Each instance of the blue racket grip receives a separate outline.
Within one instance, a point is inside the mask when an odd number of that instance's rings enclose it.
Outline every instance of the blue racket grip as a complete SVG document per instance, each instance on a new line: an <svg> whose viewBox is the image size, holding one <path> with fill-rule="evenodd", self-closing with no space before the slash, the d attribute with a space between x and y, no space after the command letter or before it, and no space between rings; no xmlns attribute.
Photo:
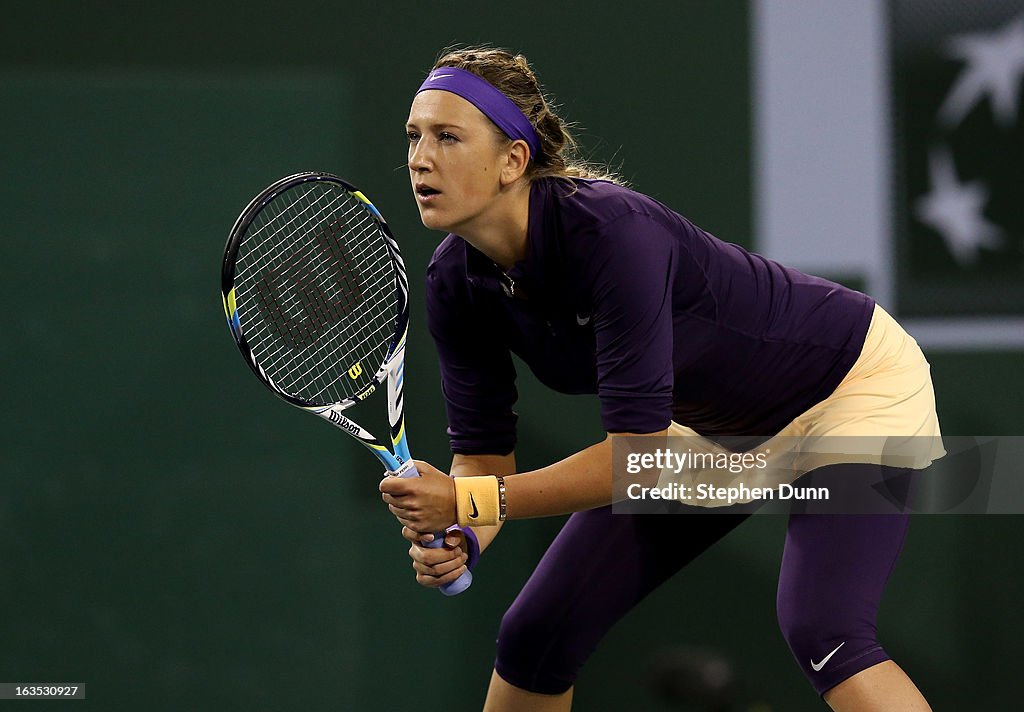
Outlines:
<svg viewBox="0 0 1024 712"><path fill-rule="evenodd" d="M466 590L471 586L473 579L472 572L467 569L459 578L451 582L440 587L441 593L446 596L454 596L460 594ZM421 545L427 548L439 548L444 547L445 531L433 533L433 541ZM419 473L415 466L410 464L409 468L397 476L403 478L414 477L418 477Z"/></svg>

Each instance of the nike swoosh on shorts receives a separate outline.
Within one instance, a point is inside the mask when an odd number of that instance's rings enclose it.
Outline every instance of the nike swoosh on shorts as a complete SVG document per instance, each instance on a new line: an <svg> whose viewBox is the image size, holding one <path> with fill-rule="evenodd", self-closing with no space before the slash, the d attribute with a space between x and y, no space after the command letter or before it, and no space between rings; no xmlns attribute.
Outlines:
<svg viewBox="0 0 1024 712"><path fill-rule="evenodd" d="M815 663L812 658L811 662L810 660L812 669L816 672L820 671L829 660L845 643L845 641L841 643L824 658L819 662Z"/></svg>

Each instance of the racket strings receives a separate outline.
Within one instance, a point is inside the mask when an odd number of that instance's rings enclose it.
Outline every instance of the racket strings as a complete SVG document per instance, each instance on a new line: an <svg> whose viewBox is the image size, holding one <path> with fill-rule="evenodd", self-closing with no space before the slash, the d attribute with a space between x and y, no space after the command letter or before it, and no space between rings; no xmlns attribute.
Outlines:
<svg viewBox="0 0 1024 712"><path fill-rule="evenodd" d="M315 228L314 220L322 221L324 213L333 209L343 200L344 196L324 193L311 201L307 190L286 205L280 199L266 206L254 221L240 249L238 264L238 275L240 279L254 279L253 273L279 264L288 256L286 238L294 242L298 231L307 232ZM330 203L320 204L329 197ZM263 234L267 230L273 227L273 231ZM295 188L294 192L299 193L300 188ZM350 206L347 210L353 210L355 206Z"/></svg>
<svg viewBox="0 0 1024 712"><path fill-rule="evenodd" d="M305 348L313 344L328 325L339 321L347 314L351 313L362 299L362 287L359 275L346 255L338 253L328 245L324 247L334 252L332 265L340 292L335 299L330 299L316 278L306 279L304 261L312 258L312 247L296 253L283 269L269 271L267 277L257 283L258 304L267 321L281 339L295 349ZM294 285L291 293L305 317L302 321L289 320L278 305L282 300L281 295Z"/></svg>
<svg viewBox="0 0 1024 712"><path fill-rule="evenodd" d="M268 330L287 331L289 326L296 333L302 323L298 318L306 314L301 310L302 302L299 290L273 289L275 281L287 282L289 277L294 281L306 277L302 259L309 256L310 247L296 249L283 241L285 236L291 236L294 244L301 244L308 234L319 226L318 222L323 220L323 212L332 210L341 199L338 195L328 206L319 204L327 194L310 203L307 193L288 204L281 207L282 200L267 206L257 219L256 225L260 224L259 218L264 218L260 226L252 231L240 252L246 253L240 259L239 279L243 288L239 289L239 297L248 303L249 289L255 282L258 295L262 296L263 316L271 315L271 305L280 309L279 318L259 322L254 335L261 341ZM301 341L300 335L293 333L291 341ZM277 226L271 232L261 234L271 226ZM296 317L293 323L286 319L290 315Z"/></svg>
<svg viewBox="0 0 1024 712"><path fill-rule="evenodd" d="M363 286L359 271L347 251L330 233L339 231L337 220L315 234L315 244L307 245L291 254L286 262L267 270L264 278L257 282L257 292L259 303L268 317L268 323L277 330L280 337L296 348L309 346L325 326L338 321L355 310L363 298ZM295 304L306 317L304 321L291 321L281 318ZM325 276L333 277L337 293L330 295L320 286L327 283ZM324 268L317 273L309 274L310 266L315 265L317 255L324 257L320 262ZM279 304L283 311L275 309Z"/></svg>
<svg viewBox="0 0 1024 712"><path fill-rule="evenodd" d="M352 326L365 329L367 325L366 320L367 315L365 313L357 315L361 317L353 322ZM366 261L368 257L364 254L355 256L356 260ZM364 224L364 230L368 227L373 227L372 222L368 220L365 226ZM391 321L390 316L382 326L386 329L390 321ZM365 343L366 339L364 338L363 343L355 345L365 347ZM298 374L299 376L308 376L308 373ZM321 345L321 350L326 347L326 343ZM272 364L275 368L279 366L279 364L276 363ZM359 211L365 215L365 211L359 208ZM314 356L322 356L318 353L315 353ZM317 278L316 274L314 274L313 279ZM323 273L322 268L319 273ZM323 237L321 234L321 242Z"/></svg>
<svg viewBox="0 0 1024 712"><path fill-rule="evenodd" d="M245 237L239 251L236 293L253 356L270 379L284 390L312 402L341 401L352 397L370 383L389 352L397 314L394 292L397 277L404 280L404 274L394 262L383 231L365 205L339 187L315 184L290 190L265 206Z"/></svg>
<svg viewBox="0 0 1024 712"><path fill-rule="evenodd" d="M295 390L294 386L301 383L308 384L307 392L303 395L312 400L338 383L341 387L332 391L334 401L339 399L338 392L350 397L369 382L372 373L370 368L364 368L358 359L371 353L371 349L377 347L381 351L368 358L379 363L383 361L393 328L394 315L390 312L382 312L377 331L368 330L368 322L372 317L364 312L356 312L357 318L350 321L347 333L340 334L333 340L321 339L316 349L307 352L293 351L279 347L265 359L269 358L268 367L289 390ZM336 368L339 363L354 363L348 370ZM286 378L281 376L285 369L292 369ZM369 286L391 287L384 284L376 285ZM361 335L360 340L354 340L355 335ZM381 292L386 297L390 290ZM347 372L348 379L343 378Z"/></svg>
<svg viewBox="0 0 1024 712"><path fill-rule="evenodd" d="M349 325L349 330L337 344L332 352L327 354L318 353L330 345L325 341L312 356L311 363L326 365L311 381L323 381L323 388L313 393L314 397L320 395L341 378L340 372L332 380L324 381L331 364L341 361L348 363L359 359L354 358L355 354L368 352L374 342L384 347L389 346L394 323L394 311L385 311L380 315L384 318L376 319L376 328L372 328L366 313L359 313ZM384 301L391 294L393 274L385 271L380 273L381 279L369 285ZM371 238L361 243L367 247L384 248L372 235L360 233L359 237ZM368 217L362 222L362 232L376 232L376 222ZM373 258L364 250L353 257L357 263L365 263ZM381 363L386 355L386 347L383 353L375 354L377 363ZM289 352L279 349L274 353L279 356L289 357ZM343 345L349 345L348 351L341 353L338 349ZM298 375L300 379L309 377L309 371ZM359 206L358 211L365 217L365 211ZM390 259L390 254L384 254L381 259ZM354 395L345 388L344 392L349 396ZM271 366L278 367L278 362L272 361ZM358 391L361 385L353 391ZM360 381L365 379L354 379Z"/></svg>
<svg viewBox="0 0 1024 712"><path fill-rule="evenodd" d="M364 371L363 359L375 365L384 363L394 330L394 310L381 311L380 318L370 319L363 314L349 324L345 337L336 341L330 353L318 353L333 345L325 342L318 349L310 363L320 366L320 373L310 377L310 371L303 372L299 377L309 377L312 382L323 381L324 386L312 395L318 396L326 392L340 380L347 385L351 382L342 380L343 375L347 373L350 379L367 382L372 379L374 372ZM326 380L333 364L338 362L357 364L365 379L357 379L352 372L340 371L330 380ZM393 286L391 276L387 274L388 278L383 283L379 282L369 285L378 289L386 298L390 298ZM341 389L348 398L360 389ZM334 395L339 391L331 391Z"/></svg>

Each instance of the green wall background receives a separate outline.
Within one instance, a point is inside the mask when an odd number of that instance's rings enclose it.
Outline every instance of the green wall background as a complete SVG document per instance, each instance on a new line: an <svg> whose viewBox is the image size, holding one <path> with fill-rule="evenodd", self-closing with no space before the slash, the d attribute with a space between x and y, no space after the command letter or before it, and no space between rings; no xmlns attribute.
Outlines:
<svg viewBox="0 0 1024 712"><path fill-rule="evenodd" d="M485 42L525 52L568 118L582 123L587 154L617 166L630 181L725 239L756 246L751 225L748 13L745 2L681 2L641 8L613 3L563 4L526 0L513 7L477 3L338 5L302 9L268 2L76 5L51 1L5 6L0 31L0 125L2 129L0 251L7 304L0 352L7 367L0 494L0 678L6 681L84 681L93 709L480 709L500 617L562 521L515 522L483 560L471 594L451 601L415 586L397 525L376 498L377 469L356 444L267 395L240 365L224 325L218 294L219 262L227 229L250 196L279 175L302 169L332 170L361 185L391 222L410 264L415 295L438 235L423 230L408 192L402 127L411 95L441 46ZM994 709L1009 702L1014 645L1024 631L1015 603L1023 592L1018 517L918 517L882 611L883 640L943 709ZM648 689L647 670L658 651L683 643L715 647L732 657L749 696L777 710L812 709L816 703L776 629L774 594L785 520L768 515L749 522L654 595L614 631L586 668L578 685L578 710L667 709ZM945 431L951 434L1021 434L1019 353L930 353ZM552 396L521 369L521 465L544 465L602 437L593 399ZM407 418L415 455L439 464L448 459L436 365L420 313L414 312Z"/></svg>

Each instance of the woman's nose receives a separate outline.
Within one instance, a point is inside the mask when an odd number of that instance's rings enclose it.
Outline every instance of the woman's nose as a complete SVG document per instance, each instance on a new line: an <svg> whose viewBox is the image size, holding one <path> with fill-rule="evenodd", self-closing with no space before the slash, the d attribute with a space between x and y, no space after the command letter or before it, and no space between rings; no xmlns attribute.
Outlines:
<svg viewBox="0 0 1024 712"><path fill-rule="evenodd" d="M420 171L428 170L431 164L430 157L424 141L419 141L410 148L408 164L411 170Z"/></svg>

